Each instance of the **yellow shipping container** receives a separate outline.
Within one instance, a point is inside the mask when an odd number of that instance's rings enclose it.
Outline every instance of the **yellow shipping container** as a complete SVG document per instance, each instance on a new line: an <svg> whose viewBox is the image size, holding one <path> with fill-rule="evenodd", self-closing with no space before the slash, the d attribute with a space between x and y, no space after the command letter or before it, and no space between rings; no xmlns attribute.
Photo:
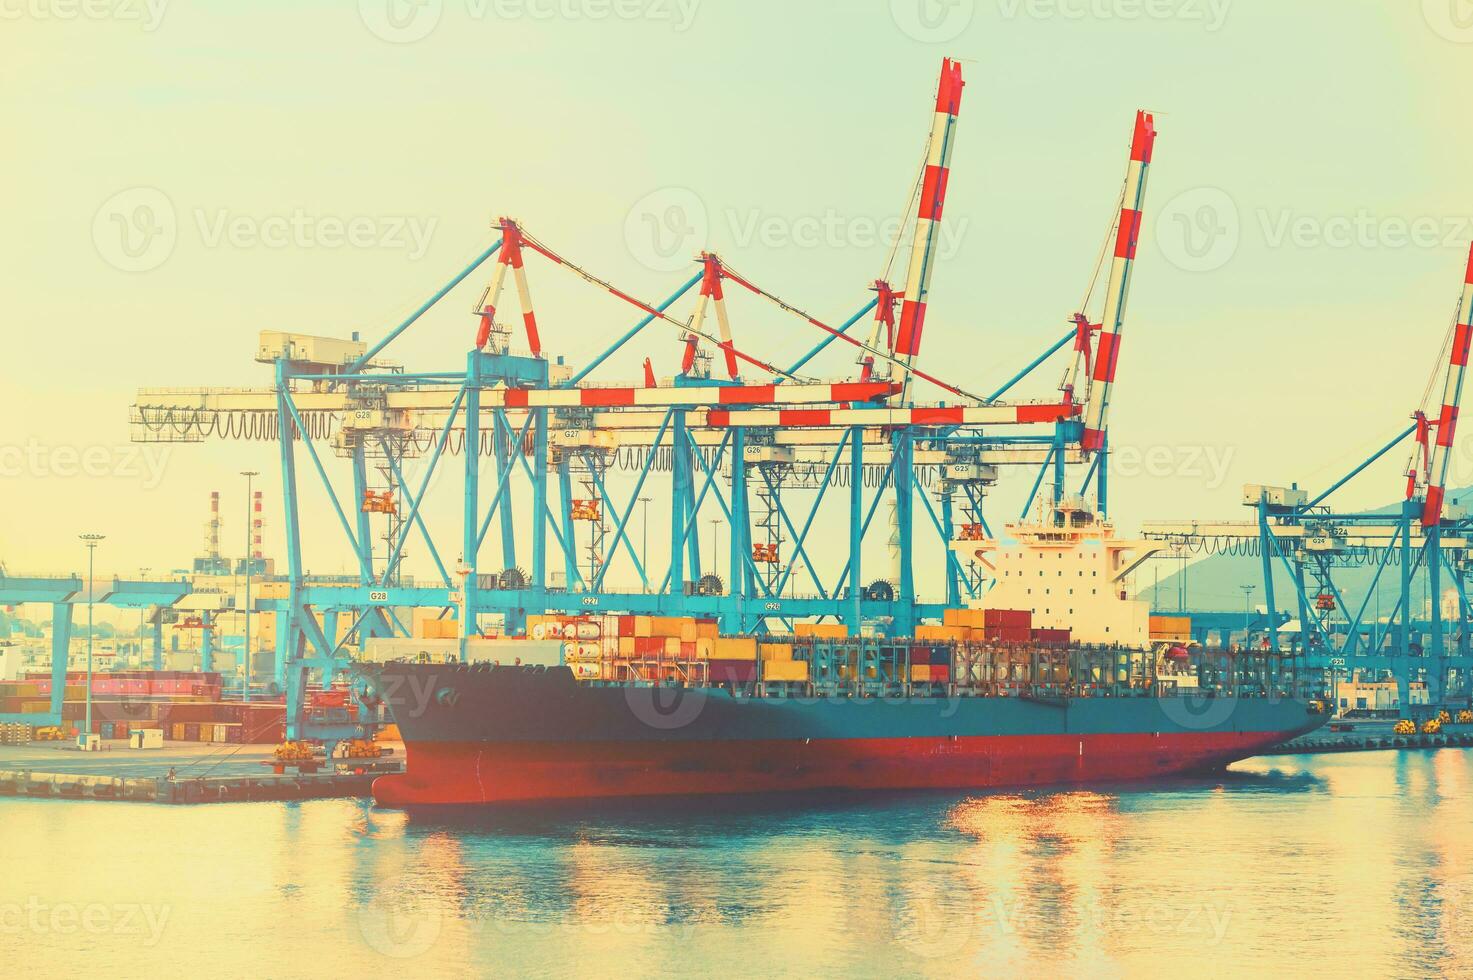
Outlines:
<svg viewBox="0 0 1473 980"><path fill-rule="evenodd" d="M785 659L764 660L762 671L763 680L773 682L806 682L808 678L808 663L804 661L797 661Z"/></svg>
<svg viewBox="0 0 1473 980"><path fill-rule="evenodd" d="M761 642L758 646L760 659L764 661L787 660L792 660L792 648L791 644L781 643Z"/></svg>
<svg viewBox="0 0 1473 980"><path fill-rule="evenodd" d="M713 659L750 660L757 660L757 639L750 637L718 637L714 642Z"/></svg>
<svg viewBox="0 0 1473 980"><path fill-rule="evenodd" d="M948 608L943 610L943 624L949 626L970 626L970 616L971 610L964 608Z"/></svg>
<svg viewBox="0 0 1473 980"><path fill-rule="evenodd" d="M848 637L848 629L843 623L831 624L818 624L800 623L795 625L795 634L801 636L825 639L843 639Z"/></svg>
<svg viewBox="0 0 1473 980"><path fill-rule="evenodd" d="M618 652L621 658L632 658L635 653L635 638L631 636L618 637Z"/></svg>
<svg viewBox="0 0 1473 980"><path fill-rule="evenodd" d="M710 637L698 636L695 642L695 655L697 659L710 660L714 655L714 651L716 638Z"/></svg>
<svg viewBox="0 0 1473 980"><path fill-rule="evenodd" d="M664 651L667 656L679 657L681 650L681 641L678 635L674 636L664 636Z"/></svg>
<svg viewBox="0 0 1473 980"><path fill-rule="evenodd" d="M634 616L634 636L639 637L650 637L656 635L653 631L652 617L646 616Z"/></svg>
<svg viewBox="0 0 1473 980"><path fill-rule="evenodd" d="M686 620L680 625L679 636L682 642L694 642L698 637L697 624L692 620Z"/></svg>
<svg viewBox="0 0 1473 980"><path fill-rule="evenodd" d="M715 640L719 635L719 624L714 621L695 622L697 639L704 639Z"/></svg>

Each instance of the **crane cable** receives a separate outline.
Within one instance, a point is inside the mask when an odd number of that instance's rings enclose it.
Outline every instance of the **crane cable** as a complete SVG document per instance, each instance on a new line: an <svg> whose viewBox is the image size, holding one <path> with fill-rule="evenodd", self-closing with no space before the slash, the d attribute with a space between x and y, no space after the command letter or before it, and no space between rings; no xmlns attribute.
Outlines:
<svg viewBox="0 0 1473 980"><path fill-rule="evenodd" d="M682 321L638 299L555 253L533 236L522 231L523 242L554 262L567 268L588 283L596 285L636 306L651 316L679 327L687 333L698 337L721 349L730 349L736 357L766 371L796 381L803 379L746 353L710 334L692 327L693 318Z"/></svg>

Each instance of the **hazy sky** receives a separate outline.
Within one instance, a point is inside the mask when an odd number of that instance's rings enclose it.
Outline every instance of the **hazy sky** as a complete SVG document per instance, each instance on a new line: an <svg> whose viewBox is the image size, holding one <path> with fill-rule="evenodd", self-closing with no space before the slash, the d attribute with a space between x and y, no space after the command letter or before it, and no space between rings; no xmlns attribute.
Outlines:
<svg viewBox="0 0 1473 980"><path fill-rule="evenodd" d="M0 0L0 182L5 302L0 557L14 573L79 567L78 531L105 531L102 569L180 568L199 550L209 489L225 492L227 549L239 552L244 467L263 471L270 551L277 552L279 491L274 443L134 446L126 420L138 386L265 385L269 369L252 361L259 329L376 336L446 281L489 240L492 217L511 213L542 239L641 296L660 299L682 280L684 259L706 244L770 290L836 322L863 304L916 171L940 58L963 58L967 82L922 364L966 387L991 389L1062 333L1086 286L1121 184L1133 110L1154 109L1160 129L1112 416L1114 514L1126 529L1153 517L1236 516L1243 482L1324 484L1395 433L1420 401L1459 292L1473 218L1463 106L1473 86L1473 6L1465 0L1387 3L1364 0L870 0L849 4L690 0L347 0L332 3ZM535 258L528 265L547 350L580 360L633 322L632 311ZM468 312L485 280L477 274L389 351L416 370L459 367L476 325ZM746 296L732 297L734 329L742 347L790 361L818 335ZM347 567L318 487L306 488L310 569ZM642 347L607 365L600 378L633 377L646 354L668 375L679 359L672 331L656 324ZM1400 493L1400 451L1347 493L1345 504L1382 504ZM448 477L427 507L449 561L456 555L458 477ZM994 517L1016 511L1032 475L1015 471L997 491ZM833 377L853 371L852 357L836 347L811 369ZM1043 368L1021 395L1053 394L1063 362ZM1473 453L1459 451L1458 483L1473 479Z"/></svg>

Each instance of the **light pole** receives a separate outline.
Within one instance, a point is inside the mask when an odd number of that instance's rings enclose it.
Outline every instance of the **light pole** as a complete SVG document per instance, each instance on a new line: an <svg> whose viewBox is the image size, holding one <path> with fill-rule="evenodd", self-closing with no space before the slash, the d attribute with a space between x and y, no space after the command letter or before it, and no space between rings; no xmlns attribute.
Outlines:
<svg viewBox="0 0 1473 980"><path fill-rule="evenodd" d="M251 639L250 628L252 565L251 551L252 533L251 515L253 482L254 477L258 475L258 471L241 471L241 475L246 477L247 481L244 559L246 576L245 583L243 640L244 664L243 700L249 703L251 696Z"/></svg>
<svg viewBox="0 0 1473 980"><path fill-rule="evenodd" d="M146 607L140 604L140 622L137 636L136 651L138 659L138 665L141 669L143 665L143 647L145 631ZM146 567L140 568L140 577L146 581L151 569Z"/></svg>
<svg viewBox="0 0 1473 980"><path fill-rule="evenodd" d="M642 505L642 515L643 537L641 563L645 570L646 583L645 588L648 592L648 578L649 574L648 563L648 505L652 498L648 496L638 498Z"/></svg>
<svg viewBox="0 0 1473 980"><path fill-rule="evenodd" d="M1244 631L1245 633L1244 644L1247 648L1249 641L1249 634L1251 614L1251 596L1256 587L1255 585L1247 584L1238 587L1244 592L1245 598Z"/></svg>
<svg viewBox="0 0 1473 980"><path fill-rule="evenodd" d="M85 533L78 536L88 548L88 580L87 617L88 625L84 732L79 739L79 745L86 744L91 735L92 727L93 646L94 638L94 563L96 545L106 537L102 534L92 533Z"/></svg>

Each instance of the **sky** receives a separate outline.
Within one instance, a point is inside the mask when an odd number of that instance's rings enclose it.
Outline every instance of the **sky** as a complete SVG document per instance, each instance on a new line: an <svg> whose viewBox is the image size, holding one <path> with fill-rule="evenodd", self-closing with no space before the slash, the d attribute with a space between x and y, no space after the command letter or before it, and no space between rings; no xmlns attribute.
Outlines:
<svg viewBox="0 0 1473 980"><path fill-rule="evenodd" d="M139 387L265 386L270 368L253 361L259 330L376 338L446 282L491 240L494 217L511 214L539 239L642 298L668 296L704 247L770 291L833 323L859 309L882 271L919 162L941 57L962 59L966 84L920 365L969 390L991 390L1061 335L1089 284L1122 180L1134 110L1154 111L1158 130L1112 413L1112 516L1127 534L1146 519L1239 518L1243 483L1326 485L1400 430L1422 401L1458 300L1473 220L1461 95L1473 89L1473 3L1300 0L889 0L803 4L706 0L387 0L229 3L159 0L0 0L0 180L5 338L0 364L0 558L13 574L74 571L85 558L77 533L105 532L98 571L183 568L200 551L209 490L223 492L227 552L244 537L244 469L264 474L268 552L280 554L280 477L273 443L133 444L128 416ZM637 313L542 261L527 263L545 348L580 363L637 320ZM416 371L463 366L484 275L475 273L384 354ZM796 359L820 335L747 295L730 298L737 345L774 360ZM343 571L349 562L321 489L303 480L308 570ZM594 377L633 380L645 355L668 375L680 356L673 330L659 323ZM1344 506L1382 505L1400 494L1406 455L1398 449L1342 492ZM435 481L425 512L452 561L460 495L455 474ZM1017 515L1033 473L1008 470L988 502L993 519ZM1018 389L1019 397L1052 397L1064 367L1055 359ZM852 374L853 355L835 347L810 365L821 378ZM1473 449L1458 447L1452 483L1473 481ZM410 570L428 572L427 555L411 546ZM839 533L843 513L819 519L819 531Z"/></svg>

